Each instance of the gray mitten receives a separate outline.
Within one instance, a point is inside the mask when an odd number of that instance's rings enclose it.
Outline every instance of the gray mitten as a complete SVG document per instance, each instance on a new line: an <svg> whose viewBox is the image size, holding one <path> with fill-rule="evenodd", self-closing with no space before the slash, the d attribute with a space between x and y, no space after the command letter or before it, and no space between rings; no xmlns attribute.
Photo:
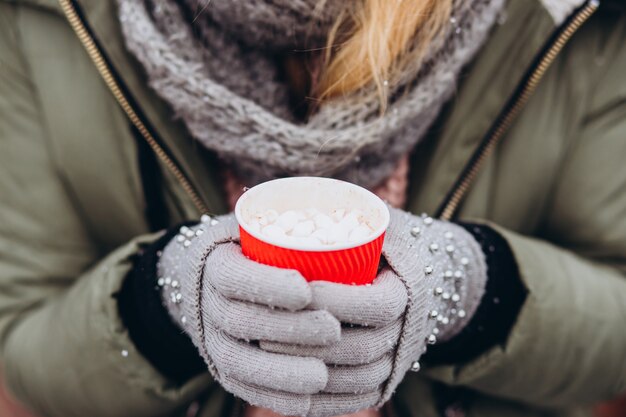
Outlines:
<svg viewBox="0 0 626 417"><path fill-rule="evenodd" d="M463 329L474 313L484 292L487 276L485 258L479 245L462 227L425 216L419 217L391 208L391 222L385 238L383 253L389 267L384 269L371 286L352 286L323 282L310 283L313 293L311 308L327 310L348 327L343 330L340 342L328 346L314 347L263 341L260 347L271 352L319 358L336 370L334 378L330 378L324 392L341 396L354 396L353 408L341 412L351 412L370 407L383 405L390 397L408 370L420 370L419 359L429 344L449 339ZM367 400L357 404L355 392L362 398L365 393L369 394ZM311 414L330 416L332 412L317 411Z"/></svg>
<svg viewBox="0 0 626 417"><path fill-rule="evenodd" d="M237 222L232 215L215 218L204 216L201 224L192 228L182 227L178 236L169 243L163 251L158 265L159 279L165 304L172 317L188 334L206 362L214 378L228 391L254 405L269 408L286 415L307 415L311 407L311 395L322 391L329 381L327 366L318 358L267 352L258 347L258 341L305 346L321 346L331 344L340 340L340 322L328 312L318 309L305 309L312 300L311 288L298 272L261 265L246 258L236 242L239 238Z"/></svg>

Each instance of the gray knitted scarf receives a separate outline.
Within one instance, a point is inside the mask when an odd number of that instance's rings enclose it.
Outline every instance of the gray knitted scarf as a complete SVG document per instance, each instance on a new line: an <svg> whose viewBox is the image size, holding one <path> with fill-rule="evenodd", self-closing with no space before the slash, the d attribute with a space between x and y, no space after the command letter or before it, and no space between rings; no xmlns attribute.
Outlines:
<svg viewBox="0 0 626 417"><path fill-rule="evenodd" d="M453 17L440 38L434 41L422 62L406 66L399 76L384 82L392 99L385 113L381 117L379 96L374 88L365 88L355 93L326 101L306 120L298 120L291 110L288 85L281 76L275 57L282 53L323 47L334 17L349 3L340 0L263 0L118 0L121 25L128 48L145 68L150 86L170 105L195 139L233 165L245 183L249 185L284 175L317 175L341 178L370 188L383 182L393 171L398 160L418 143L455 90L457 76L482 45L506 0L455 0Z"/></svg>

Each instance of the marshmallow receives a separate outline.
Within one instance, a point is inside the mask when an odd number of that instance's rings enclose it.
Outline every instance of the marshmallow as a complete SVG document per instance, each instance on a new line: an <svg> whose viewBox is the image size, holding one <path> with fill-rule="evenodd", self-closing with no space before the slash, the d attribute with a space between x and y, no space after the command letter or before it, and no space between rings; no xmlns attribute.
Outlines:
<svg viewBox="0 0 626 417"><path fill-rule="evenodd" d="M292 236L301 237L310 237L315 230L315 225L313 221L307 220L299 223L294 226L291 234Z"/></svg>
<svg viewBox="0 0 626 417"><path fill-rule="evenodd" d="M330 243L329 242L329 231L326 229L318 229L312 233L312 237L317 239L319 243L326 244Z"/></svg>
<svg viewBox="0 0 626 417"><path fill-rule="evenodd" d="M301 212L300 214L292 210L289 210L279 215L275 221L275 224L282 229L287 232L291 231L298 222L301 217L305 217Z"/></svg>
<svg viewBox="0 0 626 417"><path fill-rule="evenodd" d="M268 210L264 213L257 216L260 225L263 226L270 224L275 222L278 217L278 212L275 210Z"/></svg>
<svg viewBox="0 0 626 417"><path fill-rule="evenodd" d="M339 245L359 242L371 235L372 231L363 212L359 210L347 210L343 208L335 209L329 214L314 208L308 208L300 210L290 210L280 213L272 209L257 213L248 221L249 230L263 235L274 240L279 244L293 244L313 247L323 245Z"/></svg>
<svg viewBox="0 0 626 417"><path fill-rule="evenodd" d="M266 211L265 215L268 219L270 223L272 223L276 221L278 217L279 213L275 210L273 209L271 209Z"/></svg>
<svg viewBox="0 0 626 417"><path fill-rule="evenodd" d="M360 225L360 223L357 216L358 215L353 212L349 212L339 223L339 227L343 228L349 232L351 231Z"/></svg>
<svg viewBox="0 0 626 417"><path fill-rule="evenodd" d="M343 243L348 241L349 235L349 231L346 229L339 227L335 227L329 231L328 239L328 243L332 244L335 243L339 243L337 244Z"/></svg>
<svg viewBox="0 0 626 417"><path fill-rule="evenodd" d="M318 209L314 208L308 208L304 210L304 212L307 218L311 219L317 216L320 212Z"/></svg>
<svg viewBox="0 0 626 417"><path fill-rule="evenodd" d="M316 228L321 229L329 229L333 227L334 223L332 219L328 216L320 213L314 217L314 220Z"/></svg>
<svg viewBox="0 0 626 417"><path fill-rule="evenodd" d="M270 238L279 238L277 239L284 238L286 235L285 230L280 227L273 224L271 224L266 226L262 229L262 233L266 236Z"/></svg>
<svg viewBox="0 0 626 417"><path fill-rule="evenodd" d="M366 238L370 235L372 231L369 227L363 225L359 225L351 231L348 238L351 243L357 242Z"/></svg>
<svg viewBox="0 0 626 417"><path fill-rule="evenodd" d="M365 215L361 210L355 209L350 212L355 215L359 222L359 223L363 223L367 222L367 219Z"/></svg>
<svg viewBox="0 0 626 417"><path fill-rule="evenodd" d="M346 209L335 209L331 214L332 219L336 222L340 222L343 218L345 214Z"/></svg>

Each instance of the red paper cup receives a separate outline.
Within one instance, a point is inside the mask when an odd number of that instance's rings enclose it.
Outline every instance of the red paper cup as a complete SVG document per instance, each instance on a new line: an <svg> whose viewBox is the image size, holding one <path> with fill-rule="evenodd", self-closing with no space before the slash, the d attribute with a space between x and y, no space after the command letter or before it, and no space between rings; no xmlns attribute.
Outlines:
<svg viewBox="0 0 626 417"><path fill-rule="evenodd" d="M350 183L333 179L316 177L292 177L267 182L254 187L245 192L236 204L235 213L240 229L241 246L244 254L252 260L271 266L297 270L309 281L322 280L346 284L361 285L371 283L376 276L381 255L385 232L389 222L389 211L385 203L374 194L363 188ZM357 209L363 212L374 231L362 241L345 244L307 246L297 242L287 243L269 238L251 229L247 222L257 213L272 209L282 212L289 210L301 210L313 207L327 213L339 208L350 210Z"/></svg>

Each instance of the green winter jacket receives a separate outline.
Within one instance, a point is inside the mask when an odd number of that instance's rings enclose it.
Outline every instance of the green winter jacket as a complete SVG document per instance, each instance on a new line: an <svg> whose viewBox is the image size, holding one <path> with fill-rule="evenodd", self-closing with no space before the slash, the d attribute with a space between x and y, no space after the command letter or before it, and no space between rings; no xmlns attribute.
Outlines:
<svg viewBox="0 0 626 417"><path fill-rule="evenodd" d="M597 2L577 0L509 0L505 13L477 57L464 71L458 91L413 157L408 210L436 214L447 196L454 194L459 218L491 223L510 244L528 295L506 342L470 362L430 368L408 375L393 399L397 415L437 417L433 389L441 385L461 387L470 397L463 415L484 417L585 416L589 405L626 391L626 42L626 3L606 0L587 21ZM149 232L137 147L125 101L110 91L63 12L80 11L71 21L92 52L97 47L106 59L98 65L112 70L132 108L131 117L163 152L159 159L164 197L171 224L199 217L201 209L216 213L226 211L216 166L175 120L169 107L148 87L141 68L124 47L113 0L0 0L0 357L7 386L24 403L44 417L147 417L184 415L193 401L201 417L218 417L227 396L207 373L179 386L161 376L134 347L119 316L116 297L139 249L155 239ZM487 159L474 155L487 138L501 138ZM485 160L475 180L466 188L468 167L469 160ZM543 75L532 98L526 92ZM537 59L548 56L549 68Z"/></svg>

